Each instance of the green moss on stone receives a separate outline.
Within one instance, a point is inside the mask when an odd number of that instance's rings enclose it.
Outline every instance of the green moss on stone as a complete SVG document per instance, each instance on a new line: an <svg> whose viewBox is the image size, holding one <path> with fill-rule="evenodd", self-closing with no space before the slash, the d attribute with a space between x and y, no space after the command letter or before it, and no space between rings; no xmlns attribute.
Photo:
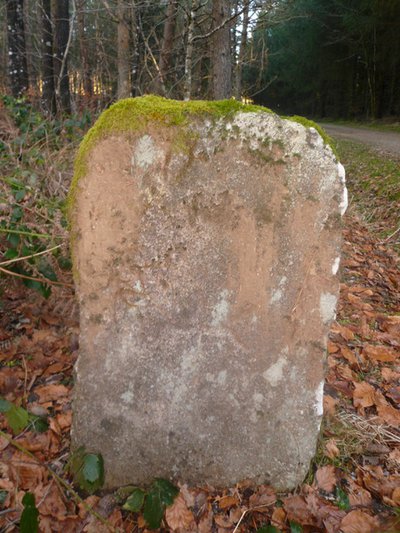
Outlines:
<svg viewBox="0 0 400 533"><path fill-rule="evenodd" d="M216 119L233 115L238 112L257 112L261 111L271 113L269 109L260 106L243 104L235 100L207 101L193 101L185 102L167 99L159 96L150 95L141 97L124 99L119 101L103 112L92 128L88 131L81 144L75 161L74 174L67 201L67 211L70 219L75 201L77 183L87 172L87 162L89 153L98 141L113 133L143 131L149 123L158 122L167 126L185 126L193 116L208 116Z"/></svg>
<svg viewBox="0 0 400 533"><path fill-rule="evenodd" d="M290 117L282 117L305 126L307 128L314 128L319 134L322 138L325 144L329 146L336 157L338 157L338 155L332 140L325 131L317 124L315 122L304 117L295 115Z"/></svg>
<svg viewBox="0 0 400 533"><path fill-rule="evenodd" d="M269 109L261 106L244 104L233 99L217 101L193 101L183 102L152 95L125 99L119 101L103 112L92 128L87 133L80 145L75 162L74 174L67 201L66 211L70 221L75 200L78 182L87 172L87 166L89 153L100 140L111 134L130 132L144 131L149 123L157 122L167 126L186 126L194 116L207 116L213 119L232 116L239 112L263 112L272 113ZM326 144L330 145L336 156L334 148L329 137L317 124L302 117L295 116L288 119L316 129ZM183 143L182 149L190 151L192 143L182 142L177 137L177 148Z"/></svg>

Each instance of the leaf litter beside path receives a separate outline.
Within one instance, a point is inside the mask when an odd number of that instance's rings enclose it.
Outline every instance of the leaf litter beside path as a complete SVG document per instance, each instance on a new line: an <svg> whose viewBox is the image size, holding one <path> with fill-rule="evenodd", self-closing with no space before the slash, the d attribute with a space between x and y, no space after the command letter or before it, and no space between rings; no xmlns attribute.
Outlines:
<svg viewBox="0 0 400 533"><path fill-rule="evenodd" d="M371 195L371 188L360 189L361 173L371 179L366 168L349 172L351 194L361 202L362 217L353 206L345 217L344 252L341 268L341 293L336 321L332 327L328 349L328 372L325 391L325 416L317 453L304 484L291 494L277 494L269 485L254 486L246 482L218 491L210 487L187 488L184 484L171 507L167 508L160 531L217 533L263 531L341 532L346 533L393 532L400 531L400 360L400 290L399 259L394 247L397 237L385 242L382 231L389 235L394 231L396 212L389 197L373 199L380 209L374 213L373 226L365 216L369 201L362 196L364 189ZM34 414L48 416L49 428L40 434L26 429L14 438L20 449L13 447L6 438L0 437L0 523L5 532L17 531L25 493L33 493L39 513L40 530L47 532L147 531L143 515L126 511L118 493L99 492L90 496L81 493L84 502L76 502L69 491L51 475L50 469L67 481L66 467L69 457L71 414L72 371L78 348L78 321L72 293L68 288L56 288L47 302L15 281L3 278L2 314L0 321L0 388L2 396ZM0 428L11 437L11 430L2 416ZM391 216L376 219L376 214L385 212L384 204ZM102 521L88 510L93 508ZM355 153L347 146L347 156Z"/></svg>

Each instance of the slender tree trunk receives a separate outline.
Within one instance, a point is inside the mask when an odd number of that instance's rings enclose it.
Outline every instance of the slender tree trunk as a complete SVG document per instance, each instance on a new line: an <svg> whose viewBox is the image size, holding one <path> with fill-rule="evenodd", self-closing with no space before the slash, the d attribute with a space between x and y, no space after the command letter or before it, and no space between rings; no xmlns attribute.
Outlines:
<svg viewBox="0 0 400 533"><path fill-rule="evenodd" d="M192 74L193 52L194 47L193 44L194 33L196 14L197 9L198 5L198 0L192 0L188 30L187 42L185 58L185 72L184 95L184 100L189 101L192 95Z"/></svg>
<svg viewBox="0 0 400 533"><path fill-rule="evenodd" d="M41 4L42 15L41 19L42 23L42 98L43 106L47 113L54 115L56 112L56 102L53 65L53 34L51 14L51 0L42 0Z"/></svg>
<svg viewBox="0 0 400 533"><path fill-rule="evenodd" d="M56 81L56 94L58 110L63 113L70 113L71 109L68 66L67 49L70 31L69 4L69 0L55 0L55 41L54 64L54 70Z"/></svg>
<svg viewBox="0 0 400 533"><path fill-rule="evenodd" d="M90 99L93 95L93 87L91 77L91 72L89 58L89 44L86 37L85 22L85 12L84 12L86 0L79 0L77 3L77 35L79 46L79 50L81 61L81 75L82 85L85 96Z"/></svg>
<svg viewBox="0 0 400 533"><path fill-rule="evenodd" d="M230 98L232 94L232 63L231 54L230 23L223 24L230 17L230 4L229 0L213 0L212 10L213 28L221 27L212 35L211 44L212 78L213 96L215 100Z"/></svg>
<svg viewBox="0 0 400 533"><path fill-rule="evenodd" d="M160 75L163 87L165 87L168 78L171 61L174 42L178 4L177 0L169 0L167 8L166 19L164 25L163 38L159 63Z"/></svg>
<svg viewBox="0 0 400 533"><path fill-rule="evenodd" d="M130 53L129 14L128 4L123 0L118 0L118 19L117 38L118 60L118 81L117 98L120 99L126 98L130 96L130 89L131 85L130 78Z"/></svg>
<svg viewBox="0 0 400 533"><path fill-rule="evenodd" d="M243 15L241 37L239 52L236 69L235 92L236 99L239 100L241 99L242 87L242 77L243 65L245 58L246 54L247 42L247 36L249 20L249 0L244 0L243 5Z"/></svg>
<svg viewBox="0 0 400 533"><path fill-rule="evenodd" d="M138 8L134 2L132 2L131 13L131 39L132 45L131 68L131 91L133 96L136 96L140 94L140 89L138 86L138 73L140 56L139 51L139 35L140 31L138 25Z"/></svg>
<svg viewBox="0 0 400 533"><path fill-rule="evenodd" d="M23 13L24 4L23 0L6 0L8 36L8 43L9 79L12 93L14 97L21 97L26 93L29 84L27 67L26 52L25 35Z"/></svg>

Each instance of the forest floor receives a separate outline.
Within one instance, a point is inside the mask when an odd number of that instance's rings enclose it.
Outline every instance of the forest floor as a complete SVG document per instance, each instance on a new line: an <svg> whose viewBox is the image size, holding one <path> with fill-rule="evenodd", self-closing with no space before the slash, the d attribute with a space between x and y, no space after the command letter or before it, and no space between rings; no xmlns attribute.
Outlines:
<svg viewBox="0 0 400 533"><path fill-rule="evenodd" d="M383 158L363 146L341 141L337 147L347 170L351 203L344 220L344 251L340 270L341 288L337 318L331 329L324 402L325 412L317 453L304 483L291 493L278 493L266 485L254 486L246 482L218 491L209 486L193 488L179 485L179 494L163 515L161 531L212 533L260 532L322 532L363 533L400 531L400 315L399 231L400 160ZM0 394L14 406L13 418L1 402L5 416L0 415L0 529L5 532L26 531L20 512L24 509L25 522L34 523L37 508L41 532L70 532L147 531L143 513L123 509L128 491L107 492L100 490L90 495L75 484L68 470L70 451L71 401L73 389L73 366L78 353L78 316L69 269L60 269L53 263L57 276L52 293L46 298L22 284L18 277L5 276L1 279L0 358ZM19 188L12 196L26 216L32 217L31 192L18 196ZM68 236L55 214L49 223L40 211L44 227L55 227L62 242ZM72 162L66 152L58 166L56 150L52 157L53 175ZM35 225L30 217L25 224L32 244ZM34 494L35 506L21 503L27 493ZM36 416L47 418L47 425L38 428ZM4 184L4 194L14 185L14 180ZM27 411L30 417L28 425L20 422Z"/></svg>

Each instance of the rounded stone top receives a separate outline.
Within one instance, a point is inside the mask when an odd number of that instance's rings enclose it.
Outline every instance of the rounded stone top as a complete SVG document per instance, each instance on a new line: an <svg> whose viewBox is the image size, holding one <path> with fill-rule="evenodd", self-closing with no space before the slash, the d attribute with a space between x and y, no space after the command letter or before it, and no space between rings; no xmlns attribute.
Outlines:
<svg viewBox="0 0 400 533"><path fill-rule="evenodd" d="M208 118L215 120L231 117L239 113L265 113L274 114L271 110L265 107L251 104L244 104L234 99L214 101L195 100L191 101L177 101L154 95L147 95L140 97L123 99L115 103L102 113L93 126L87 133L81 143L75 160L74 173L67 201L67 212L70 217L73 208L77 185L81 177L86 176L88 158L91 151L100 140L114 134L127 135L145 130L150 123L158 123L163 126L170 127L185 127L195 118ZM324 143L330 145L334 153L330 139L322 129L315 123L303 117L294 116L292 117L281 117L303 125L307 128L312 128L318 132Z"/></svg>

